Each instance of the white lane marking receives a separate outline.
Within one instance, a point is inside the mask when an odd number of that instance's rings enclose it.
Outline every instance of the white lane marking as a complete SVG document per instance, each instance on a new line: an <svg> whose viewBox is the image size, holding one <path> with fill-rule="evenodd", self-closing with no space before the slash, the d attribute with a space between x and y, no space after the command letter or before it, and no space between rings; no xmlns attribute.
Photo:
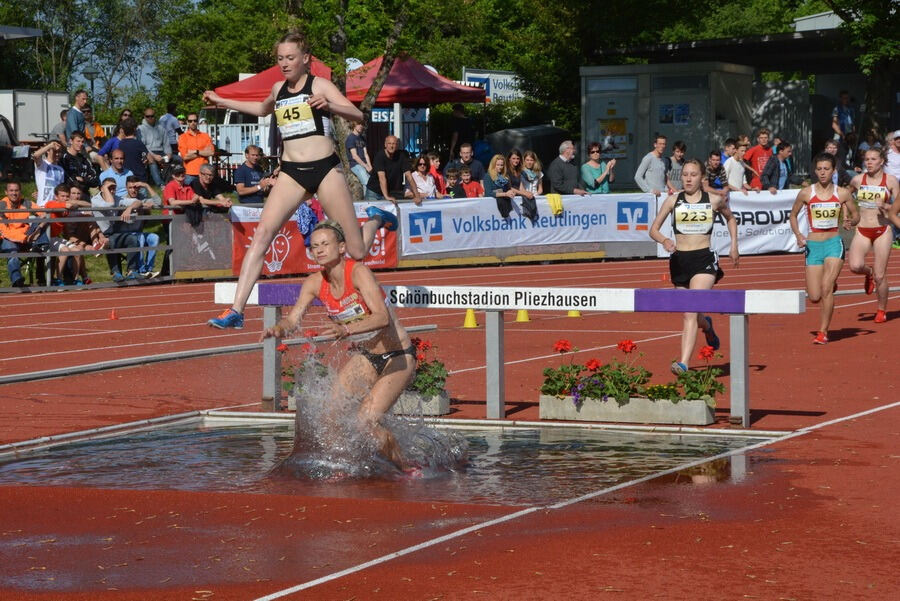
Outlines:
<svg viewBox="0 0 900 601"><path fill-rule="evenodd" d="M547 506L533 506L443 535L325 576L257 598L256 601L272 601L299 591L317 586L415 552L429 547L539 511L549 511L561 509L577 503L663 476L719 459L732 456L804 435L815 429L854 419L877 412L900 406L899 401L805 428L782 436L686 463L632 480Z"/></svg>

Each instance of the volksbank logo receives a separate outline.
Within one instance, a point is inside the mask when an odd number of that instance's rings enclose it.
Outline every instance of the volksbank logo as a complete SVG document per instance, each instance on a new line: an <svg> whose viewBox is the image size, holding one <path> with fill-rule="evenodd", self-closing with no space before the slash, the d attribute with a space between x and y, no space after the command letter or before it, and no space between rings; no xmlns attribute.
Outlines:
<svg viewBox="0 0 900 601"><path fill-rule="evenodd" d="M633 201L619 201L617 204L617 230L630 230L647 231L649 228L649 210L647 202Z"/></svg>
<svg viewBox="0 0 900 601"><path fill-rule="evenodd" d="M441 211L423 211L409 214L409 239L411 243L416 243L440 241L443 239L442 230Z"/></svg>

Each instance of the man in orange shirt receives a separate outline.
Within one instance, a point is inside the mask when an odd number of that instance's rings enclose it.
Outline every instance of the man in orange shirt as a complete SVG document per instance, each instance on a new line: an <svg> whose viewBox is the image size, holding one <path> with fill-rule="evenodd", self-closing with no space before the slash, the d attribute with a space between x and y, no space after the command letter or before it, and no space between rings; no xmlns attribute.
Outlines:
<svg viewBox="0 0 900 601"><path fill-rule="evenodd" d="M187 118L188 129L178 138L178 150L183 160L187 176L184 184L188 185L198 177L201 165L206 164L208 158L214 154L214 149L211 138L206 133L199 131L198 113L188 113Z"/></svg>
<svg viewBox="0 0 900 601"><path fill-rule="evenodd" d="M749 165L752 174L752 178L750 182L750 189L758 191L762 189L761 175L764 169L766 164L773 154L769 141L771 133L768 129L763 128L758 131L757 138L758 144L746 151L743 161Z"/></svg>
<svg viewBox="0 0 900 601"><path fill-rule="evenodd" d="M57 210L43 214L51 218L61 218L69 216L69 209L79 208L83 203L74 203L70 201L70 187L66 184L60 184L54 188L54 198L46 203L45 208ZM50 249L63 255L77 252L81 250L76 243L71 242L63 236L64 230L64 222L50 222L50 235L49 239ZM84 270L84 259L83 255L76 254L71 257L60 256L56 258L56 276L52 282L52 286L64 286L63 280L65 267L69 259L73 260L72 271L76 279Z"/></svg>
<svg viewBox="0 0 900 601"><path fill-rule="evenodd" d="M0 199L0 209L12 212L4 212L0 221L0 233L2 240L0 247L4 253L11 252L7 261L7 267L12 287L22 287L26 284L21 272L21 260L16 256L16 252L28 252L34 246L49 244L45 228L38 227L38 224L30 224L26 222L17 222L9 223L5 220L29 219L33 214L27 211L15 211L22 208L24 200L19 182L11 181L6 184L6 197Z"/></svg>

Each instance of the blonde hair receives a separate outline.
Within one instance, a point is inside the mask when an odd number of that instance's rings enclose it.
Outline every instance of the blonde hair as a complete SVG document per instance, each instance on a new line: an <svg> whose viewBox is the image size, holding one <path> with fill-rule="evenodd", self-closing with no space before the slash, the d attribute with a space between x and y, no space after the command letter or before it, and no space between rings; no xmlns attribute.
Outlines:
<svg viewBox="0 0 900 601"><path fill-rule="evenodd" d="M313 231L330 229L335 235L339 243L345 241L343 229L337 221L331 219L327 219L318 223L313 229Z"/></svg>
<svg viewBox="0 0 900 601"><path fill-rule="evenodd" d="M523 160L522 164L524 169L524 160L530 157L534 159L534 165L532 169L533 172L538 173L542 172L542 165L536 153L532 150L526 150L523 154Z"/></svg>
<svg viewBox="0 0 900 601"><path fill-rule="evenodd" d="M488 172L491 180L495 180L500 173L496 169L496 164L498 160L502 161L503 165L504 171L506 171L506 158L501 154L495 154L491 159L489 165Z"/></svg>
<svg viewBox="0 0 900 601"><path fill-rule="evenodd" d="M311 48L305 34L299 31L288 31L273 47L273 52L277 54L277 49L280 44L291 43L296 44L303 54L311 54Z"/></svg>

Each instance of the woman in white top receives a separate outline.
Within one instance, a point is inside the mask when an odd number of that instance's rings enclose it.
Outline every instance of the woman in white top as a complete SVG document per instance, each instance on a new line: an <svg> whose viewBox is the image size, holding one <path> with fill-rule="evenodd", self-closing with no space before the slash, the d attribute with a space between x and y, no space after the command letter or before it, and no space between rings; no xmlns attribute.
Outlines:
<svg viewBox="0 0 900 601"><path fill-rule="evenodd" d="M418 191L420 198L432 199L437 198L437 190L434 178L430 172L431 163L429 157L423 153L414 159L412 169L412 180ZM416 198L411 190L407 189L403 195L407 198Z"/></svg>

